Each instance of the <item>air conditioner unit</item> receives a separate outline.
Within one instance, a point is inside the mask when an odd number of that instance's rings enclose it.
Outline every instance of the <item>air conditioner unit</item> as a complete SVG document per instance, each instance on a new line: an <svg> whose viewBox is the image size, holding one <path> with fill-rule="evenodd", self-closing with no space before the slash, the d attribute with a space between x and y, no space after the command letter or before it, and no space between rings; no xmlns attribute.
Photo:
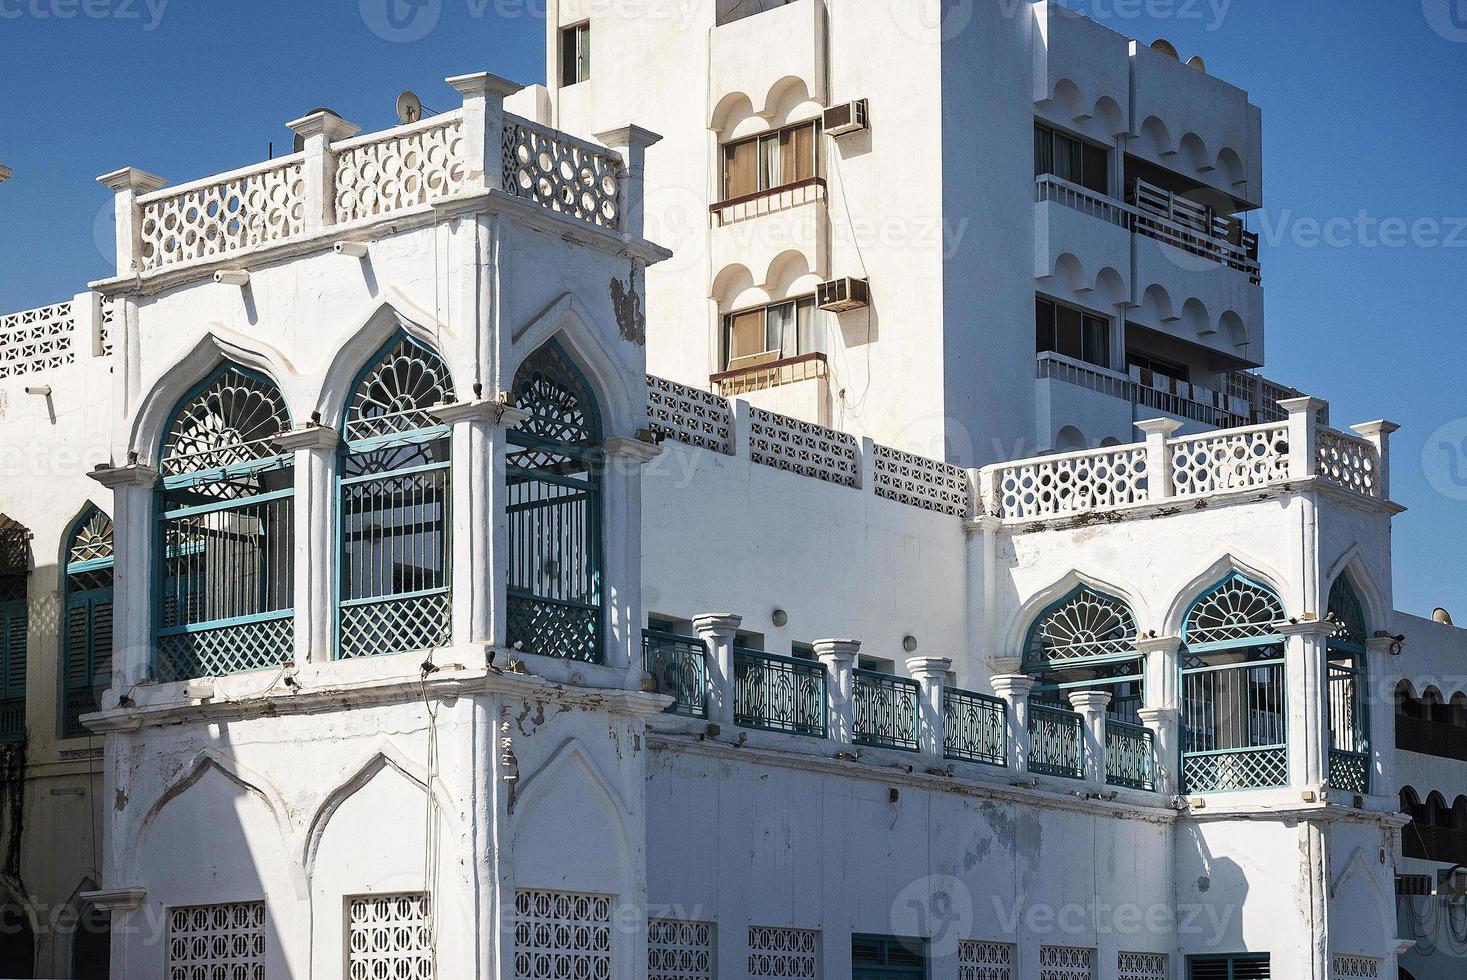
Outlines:
<svg viewBox="0 0 1467 980"><path fill-rule="evenodd" d="M868 100L862 99L830 107L825 110L823 116L823 131L831 137L838 137L869 129L869 115Z"/></svg>
<svg viewBox="0 0 1467 980"><path fill-rule="evenodd" d="M869 303L869 285L868 280L846 277L821 283L817 289L817 305L823 310L838 313L842 313L867 307Z"/></svg>

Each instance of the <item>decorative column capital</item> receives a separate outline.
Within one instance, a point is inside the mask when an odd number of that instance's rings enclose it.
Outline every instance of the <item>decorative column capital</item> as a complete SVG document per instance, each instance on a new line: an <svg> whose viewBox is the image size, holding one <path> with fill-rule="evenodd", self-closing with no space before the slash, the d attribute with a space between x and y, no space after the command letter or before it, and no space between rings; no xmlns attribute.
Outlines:
<svg viewBox="0 0 1467 980"><path fill-rule="evenodd" d="M1295 622L1285 623L1277 628L1277 632L1285 638L1296 637L1327 639L1334 635L1339 628L1337 624L1326 619L1311 619Z"/></svg>
<svg viewBox="0 0 1467 980"><path fill-rule="evenodd" d="M1178 711L1174 708L1158 707L1138 708L1138 716L1144 726L1153 730L1169 724L1178 717Z"/></svg>
<svg viewBox="0 0 1467 980"><path fill-rule="evenodd" d="M603 442L603 449L608 457L627 460L639 464L645 464L659 456L663 451L660 445L629 437L610 437Z"/></svg>
<svg viewBox="0 0 1467 980"><path fill-rule="evenodd" d="M1014 657L991 657L986 662L991 676L1020 675L1021 659Z"/></svg>
<svg viewBox="0 0 1467 980"><path fill-rule="evenodd" d="M1083 714L1091 715L1104 713L1111 702L1113 695L1107 691L1075 691L1068 694L1068 699L1073 709Z"/></svg>
<svg viewBox="0 0 1467 980"><path fill-rule="evenodd" d="M1160 436L1164 438L1169 437L1181 428L1183 423L1177 419L1167 418L1156 418L1135 422L1133 426L1148 436Z"/></svg>
<svg viewBox="0 0 1467 980"><path fill-rule="evenodd" d="M502 100L522 90L524 85L484 71L448 77L444 81L465 97L475 96Z"/></svg>
<svg viewBox="0 0 1467 980"><path fill-rule="evenodd" d="M79 897L98 910L106 912L115 911L129 912L139 907L146 897L146 890L142 888L125 888L121 889L107 889L81 892Z"/></svg>
<svg viewBox="0 0 1467 980"><path fill-rule="evenodd" d="M823 662L829 662L833 665L838 664L849 664L854 662L859 654L862 642L852 639L823 639L814 641L812 647L817 657Z"/></svg>
<svg viewBox="0 0 1467 980"><path fill-rule="evenodd" d="M153 488L159 478L159 471L145 464L133 463L119 467L104 464L97 467L88 474L92 479L108 489L115 490L131 487Z"/></svg>
<svg viewBox="0 0 1467 980"><path fill-rule="evenodd" d="M953 661L949 658L932 656L920 656L907 659L905 663L911 677L919 681L934 678L944 678L951 670Z"/></svg>
<svg viewBox="0 0 1467 980"><path fill-rule="evenodd" d="M108 189L117 192L130 191L136 194L144 194L163 188L168 182L166 178L132 167L126 167L95 178L98 182Z"/></svg>
<svg viewBox="0 0 1467 980"><path fill-rule="evenodd" d="M307 141L314 137L324 137L326 143L350 138L360 132L360 127L343 119L330 110L318 110L300 118L286 123L287 127Z"/></svg>
<svg viewBox="0 0 1467 980"><path fill-rule="evenodd" d="M694 617L692 621L695 631L701 636L711 636L723 639L733 638L742 622L742 617L736 614L728 613L706 613Z"/></svg>
<svg viewBox="0 0 1467 980"><path fill-rule="evenodd" d="M462 402L441 404L432 408L429 413L441 423L450 425L460 421L479 421L498 426L512 427L528 419L530 413L501 401L493 399L476 399Z"/></svg>
<svg viewBox="0 0 1467 980"><path fill-rule="evenodd" d="M295 429L276 436L274 442L282 451L291 452L301 450L324 451L338 451L341 441L339 433L333 427L316 425Z"/></svg>
<svg viewBox="0 0 1467 980"><path fill-rule="evenodd" d="M990 686L996 695L1006 700L1026 699L1036 684L1035 679L1027 675L1021 674L1001 674L990 677Z"/></svg>
<svg viewBox="0 0 1467 980"><path fill-rule="evenodd" d="M1173 654L1179 651L1182 641L1180 636L1160 636L1156 637L1141 637L1136 640L1134 646L1139 653L1146 655L1153 653L1166 654Z"/></svg>

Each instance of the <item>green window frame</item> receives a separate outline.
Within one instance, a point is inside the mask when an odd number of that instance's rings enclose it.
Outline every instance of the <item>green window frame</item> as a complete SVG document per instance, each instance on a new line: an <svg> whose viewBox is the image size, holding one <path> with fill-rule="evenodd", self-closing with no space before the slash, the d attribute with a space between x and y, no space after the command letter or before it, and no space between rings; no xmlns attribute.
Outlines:
<svg viewBox="0 0 1467 980"><path fill-rule="evenodd" d="M1042 611L1031 625L1025 641L1021 670L1036 680L1032 700L1069 710L1068 692L1101 689L1114 695L1106 713L1115 720L1137 724L1144 697L1144 660L1135 647L1138 631L1132 610L1123 600L1081 585Z"/></svg>
<svg viewBox="0 0 1467 980"><path fill-rule="evenodd" d="M925 980L929 976L927 943L923 939L858 933L851 936L853 980Z"/></svg>
<svg viewBox="0 0 1467 980"><path fill-rule="evenodd" d="M1187 980L1271 980L1271 963L1269 954L1238 954L1193 956L1187 959L1188 970Z"/></svg>
<svg viewBox="0 0 1467 980"><path fill-rule="evenodd" d="M59 735L63 738L87 737L90 733L80 722L80 716L98 710L100 693L109 686L113 660L114 530L110 517L93 506L74 523L67 537L64 588L65 621L62 625L61 696Z"/></svg>
<svg viewBox="0 0 1467 980"><path fill-rule="evenodd" d="M14 576L20 579L19 584L9 583L0 587L0 595L6 596L0 603L0 744L24 741L26 734L26 675L28 656L28 610L24 577Z"/></svg>

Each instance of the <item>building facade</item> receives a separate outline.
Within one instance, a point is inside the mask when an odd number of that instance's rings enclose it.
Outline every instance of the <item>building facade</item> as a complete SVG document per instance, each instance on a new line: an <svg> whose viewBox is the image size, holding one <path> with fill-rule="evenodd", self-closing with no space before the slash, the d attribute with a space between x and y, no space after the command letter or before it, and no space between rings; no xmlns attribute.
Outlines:
<svg viewBox="0 0 1467 980"><path fill-rule="evenodd" d="M23 447L0 494L4 636L0 772L8 933L0 971L77 977L928 978L935 980L1225 980L1456 975L1458 813L1461 631L1393 611L1389 422L1331 429L1323 402L1263 380L1262 269L1243 217L1263 202L1258 112L1238 88L1046 3L971 7L961 22L839 0L713 5L699 24L613 16L595 4L551 3L545 89L480 74L450 77L459 108L369 135L327 111L290 122L304 148L288 156L180 185L128 168L100 178L117 196L117 272L68 302L3 318L0 359L5 445Z"/></svg>

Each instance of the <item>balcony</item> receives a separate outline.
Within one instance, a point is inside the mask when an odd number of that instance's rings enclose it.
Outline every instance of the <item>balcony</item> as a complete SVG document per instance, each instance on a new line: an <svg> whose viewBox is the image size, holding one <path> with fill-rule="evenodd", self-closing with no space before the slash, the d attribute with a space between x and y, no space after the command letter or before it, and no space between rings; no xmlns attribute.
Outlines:
<svg viewBox="0 0 1467 980"><path fill-rule="evenodd" d="M825 426L829 425L831 412L828 361L823 353L814 353L757 363L712 375L710 381L719 395L726 398L741 397L758 408Z"/></svg>
<svg viewBox="0 0 1467 980"><path fill-rule="evenodd" d="M711 266L717 274L735 267L746 268L755 284L767 284L777 280L790 251L796 253L804 260L805 270L826 279L829 265L829 235L824 232L828 218L826 183L823 178L812 178L710 205L711 228L709 242Z"/></svg>
<svg viewBox="0 0 1467 980"><path fill-rule="evenodd" d="M1447 722L1413 717L1398 713L1395 717L1395 741L1397 749L1429 755L1440 758L1467 762L1467 728Z"/></svg>
<svg viewBox="0 0 1467 980"><path fill-rule="evenodd" d="M1250 424L1253 406L1240 398L1134 367L1126 375L1051 352L1043 352L1038 355L1037 376L1039 380L1057 381L1124 401L1134 407L1124 427L1129 429L1132 422L1154 417L1159 413L1217 428L1230 428ZM1056 419L1084 417L1084 413L1051 410Z"/></svg>
<svg viewBox="0 0 1467 980"><path fill-rule="evenodd" d="M1451 864L1467 864L1467 831L1452 828L1432 826L1414 820L1401 830L1402 852L1405 857Z"/></svg>

